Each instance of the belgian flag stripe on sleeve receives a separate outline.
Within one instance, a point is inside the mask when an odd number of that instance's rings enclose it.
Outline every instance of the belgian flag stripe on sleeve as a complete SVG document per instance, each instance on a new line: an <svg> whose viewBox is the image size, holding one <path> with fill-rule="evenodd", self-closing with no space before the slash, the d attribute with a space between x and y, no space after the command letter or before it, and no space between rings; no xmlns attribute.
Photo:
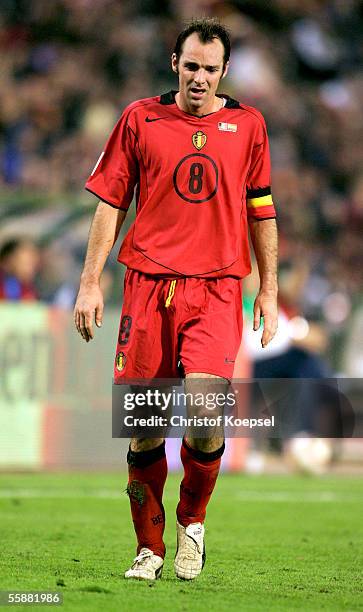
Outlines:
<svg viewBox="0 0 363 612"><path fill-rule="evenodd" d="M268 185L268 187L249 189L247 191L247 204L248 216L251 217L262 218L266 217L268 218L275 217L276 215L271 193L271 189Z"/></svg>
<svg viewBox="0 0 363 612"><path fill-rule="evenodd" d="M262 197L264 196L271 195L271 188L272 187L268 186L267 187L251 189L247 189L247 198L252 198L250 199Z"/></svg>
<svg viewBox="0 0 363 612"><path fill-rule="evenodd" d="M265 196L253 198L248 198L247 202L247 206L253 208L270 205L273 205L272 197L271 195L267 195Z"/></svg>
<svg viewBox="0 0 363 612"><path fill-rule="evenodd" d="M252 218L261 219L268 218L268 219L276 217L276 213L275 209L273 205L269 205L271 206L263 206L256 208L252 208L248 209L248 218Z"/></svg>

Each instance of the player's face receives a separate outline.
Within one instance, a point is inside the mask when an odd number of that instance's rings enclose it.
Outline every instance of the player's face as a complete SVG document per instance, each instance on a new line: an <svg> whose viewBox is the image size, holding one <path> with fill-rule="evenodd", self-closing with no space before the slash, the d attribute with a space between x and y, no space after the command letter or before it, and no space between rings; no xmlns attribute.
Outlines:
<svg viewBox="0 0 363 612"><path fill-rule="evenodd" d="M224 50L223 43L218 39L214 39L210 42L204 44L199 39L197 33L193 33L185 40L182 51L178 61L174 53L172 57L172 68L179 76L179 100L181 108L193 114L200 115L207 114L216 110L216 100L215 96L220 80L227 74L228 68L228 62L223 68Z"/></svg>

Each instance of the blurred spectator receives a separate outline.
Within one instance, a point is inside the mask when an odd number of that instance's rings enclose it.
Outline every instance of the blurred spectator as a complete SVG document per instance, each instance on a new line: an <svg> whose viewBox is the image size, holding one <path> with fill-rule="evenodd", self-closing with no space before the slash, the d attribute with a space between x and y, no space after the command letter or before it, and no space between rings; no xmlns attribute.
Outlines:
<svg viewBox="0 0 363 612"><path fill-rule="evenodd" d="M7 241L0 247L0 300L19 301L37 299L34 283L36 273L38 268L39 258L38 250L33 242L25 238L14 238Z"/></svg>
<svg viewBox="0 0 363 612"><path fill-rule="evenodd" d="M308 320L302 315L300 307L307 269L304 262L287 272L282 268L279 281L279 326L274 342L262 349L260 342L260 334L252 330L254 299L258 291L259 280L256 263L253 262L252 272L244 284L244 310L246 322L244 332L244 343L253 363L252 378L320 378L333 376L333 372L329 367L324 357L328 343L327 333L325 327L312 319Z"/></svg>
<svg viewBox="0 0 363 612"><path fill-rule="evenodd" d="M273 342L262 350L260 342L261 334L252 330L254 298L258 290L259 276L254 261L252 272L245 282L244 301L245 326L244 331L244 344L252 362L251 379L275 379L270 391L269 401L275 408L282 438L286 439L304 431L304 437L319 436L339 437L342 433L339 428L341 408L337 388L333 380L336 375L330 366L325 356L328 344L328 336L325 327L320 323L302 316L299 306L308 270L304 262L294 268L281 271L279 286L279 315L278 330ZM256 417L262 414L266 406L266 398L262 392L264 384L251 386L251 410ZM255 453L267 447L267 440L263 437L258 437L254 442ZM270 440L271 447L278 451L282 450L281 440L274 438ZM327 385L324 379L332 379ZM271 397L276 403L272 404Z"/></svg>

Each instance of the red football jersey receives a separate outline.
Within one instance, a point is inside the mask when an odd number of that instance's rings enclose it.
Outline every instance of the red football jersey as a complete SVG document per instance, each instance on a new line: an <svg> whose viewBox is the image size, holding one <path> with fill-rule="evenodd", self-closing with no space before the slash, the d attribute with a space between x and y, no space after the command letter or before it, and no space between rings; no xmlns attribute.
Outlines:
<svg viewBox="0 0 363 612"><path fill-rule="evenodd" d="M254 108L241 105L230 97L222 95L227 100L221 110L198 118L179 109L175 101L175 91L160 96L137 101L127 107L115 127L85 187L100 199L117 208L128 210L136 188L136 218L122 244L118 259L129 267L150 274L217 277L231 275L242 278L251 271L248 237L248 218L266 219L276 217L271 195L269 147L265 123L261 114Z"/></svg>

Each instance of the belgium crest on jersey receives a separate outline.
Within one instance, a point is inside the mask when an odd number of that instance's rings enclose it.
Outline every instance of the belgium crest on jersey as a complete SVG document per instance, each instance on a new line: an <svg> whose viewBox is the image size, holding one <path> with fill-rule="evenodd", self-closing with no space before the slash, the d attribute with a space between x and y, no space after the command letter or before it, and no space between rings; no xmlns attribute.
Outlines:
<svg viewBox="0 0 363 612"><path fill-rule="evenodd" d="M125 353L121 352L119 352L116 356L116 368L118 371L122 371L124 368L126 364L126 357Z"/></svg>
<svg viewBox="0 0 363 612"><path fill-rule="evenodd" d="M192 142L194 146L197 150L201 150L204 146L206 144L207 138L206 134L205 134L200 130L193 134L192 138Z"/></svg>

